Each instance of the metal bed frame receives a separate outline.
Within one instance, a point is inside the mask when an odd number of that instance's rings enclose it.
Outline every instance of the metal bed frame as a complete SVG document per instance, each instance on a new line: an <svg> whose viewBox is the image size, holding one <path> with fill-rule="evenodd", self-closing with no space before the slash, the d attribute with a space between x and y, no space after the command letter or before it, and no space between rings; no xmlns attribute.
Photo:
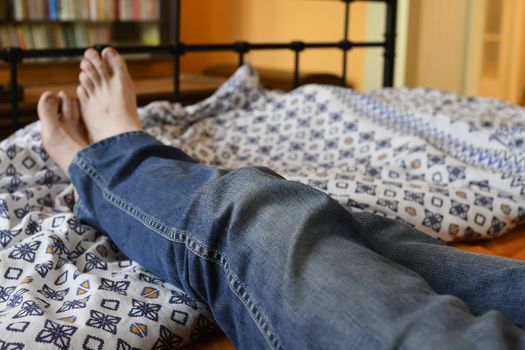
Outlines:
<svg viewBox="0 0 525 350"><path fill-rule="evenodd" d="M344 27L343 40L336 42L312 42L294 41L286 43L251 43L242 41L226 44L185 44L180 40L181 24L181 0L173 0L173 41L172 45L150 46L116 47L119 52L125 54L141 54L145 53L171 55L173 59L174 70L173 75L173 101L177 103L180 99L180 82L181 68L180 57L186 53L195 52L210 52L229 51L237 54L239 66L244 63L245 55L251 51L266 50L292 50L294 54L294 88L300 85L300 53L306 49L319 49L334 48L342 50L342 69L341 78L342 84L346 86L346 78L348 51L354 48L380 47L384 48L384 60L383 87L389 87L393 86L395 54L396 26L397 0L341 0L345 5ZM31 49L27 50L16 47L0 50L0 59L9 64L10 68L10 81L8 85L11 101L11 120L13 132L20 128L19 109L20 97L18 91L18 66L23 63L23 59L38 58L69 57L82 56L86 48L42 49ZM381 42L355 42L349 40L350 4L357 1L366 2L381 2L386 4L385 40ZM107 45L96 45L95 47L99 52Z"/></svg>

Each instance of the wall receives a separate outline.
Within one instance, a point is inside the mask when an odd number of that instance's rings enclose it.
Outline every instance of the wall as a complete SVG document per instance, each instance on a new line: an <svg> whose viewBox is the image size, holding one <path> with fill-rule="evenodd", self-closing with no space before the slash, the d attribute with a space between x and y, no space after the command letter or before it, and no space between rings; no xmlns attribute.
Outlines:
<svg viewBox="0 0 525 350"><path fill-rule="evenodd" d="M511 102L522 102L525 86L525 81L523 80L525 55L525 2L521 0L490 0L485 2L482 30L480 38L481 43L477 52L481 58L479 66L477 95L494 97L507 100ZM498 21L494 21L494 12L501 12L501 17ZM499 11L494 10L496 6Z"/></svg>
<svg viewBox="0 0 525 350"><path fill-rule="evenodd" d="M370 91L382 86L383 74L384 50L380 48L375 48L373 49L367 49L365 53L365 73L363 91ZM384 32L386 13L384 4L380 3L370 3L367 9L366 34L367 40L374 41L384 41ZM398 74L395 70L395 78ZM400 55L398 52L396 56Z"/></svg>
<svg viewBox="0 0 525 350"><path fill-rule="evenodd" d="M182 5L181 32L181 40L186 43L196 44L197 43L208 43L212 42L219 43L230 42L236 33L234 19L236 14L233 0L193 0L189 1L184 1ZM191 53L182 57L182 68L183 72L192 73L199 73L204 68L215 62L226 61L230 61L234 57L230 54L220 53Z"/></svg>
<svg viewBox="0 0 525 350"><path fill-rule="evenodd" d="M469 0L412 0L410 4L409 35L409 53L407 59L407 69L406 82L408 86L419 86L439 89L462 94L465 88L465 70L467 50L467 37Z"/></svg>
<svg viewBox="0 0 525 350"><path fill-rule="evenodd" d="M231 42L236 39L257 42L266 42L270 41L285 42L293 40L316 41L338 41L342 39L343 31L344 5L341 1L311 0L201 0L185 2L183 7L182 40L187 43L212 42ZM320 71L340 74L342 58L340 50L323 50L307 51L301 55L301 71L307 72ZM293 53L289 51L251 52L246 58L259 67L291 70L293 66ZM235 63L238 58L233 54L188 54L183 60L183 72L199 72L205 67L215 63L227 61ZM351 5L351 14L350 37L357 41L365 40L366 34L367 3L357 2ZM355 87L362 88L364 84L365 50L356 49L351 51L349 56L348 77Z"/></svg>
<svg viewBox="0 0 525 350"><path fill-rule="evenodd" d="M409 0L398 0L396 39L396 53L394 73L394 86L399 87L405 85L407 44L408 30ZM382 87L383 79L384 49L367 49L365 55L365 73L363 91L370 91ZM385 28L386 14L386 6L382 3L371 3L367 6L366 35L367 41L383 41Z"/></svg>
<svg viewBox="0 0 525 350"><path fill-rule="evenodd" d="M511 94L511 100L520 102L525 107L525 3L522 1L518 4L517 17L521 16L517 23L518 32L514 38L516 45L516 53L513 59L513 67L517 70L511 78L511 89L514 90Z"/></svg>
<svg viewBox="0 0 525 350"><path fill-rule="evenodd" d="M409 19L410 17L410 0L398 0L397 32L396 51L395 74L394 86L398 87L402 87L406 85L406 78L408 46Z"/></svg>
<svg viewBox="0 0 525 350"><path fill-rule="evenodd" d="M419 86L444 90L466 95L493 97L521 104L525 90L525 1L521 0L410 0L409 33L406 80L407 86Z"/></svg>

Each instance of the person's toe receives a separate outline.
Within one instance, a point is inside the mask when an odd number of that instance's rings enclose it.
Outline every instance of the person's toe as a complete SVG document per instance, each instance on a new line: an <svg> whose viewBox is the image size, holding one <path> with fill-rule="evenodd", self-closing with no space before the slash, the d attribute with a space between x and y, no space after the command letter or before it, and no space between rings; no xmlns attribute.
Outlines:
<svg viewBox="0 0 525 350"><path fill-rule="evenodd" d="M105 62L102 59L100 55L95 49L91 48L90 48L85 51L84 55L84 59L88 60L101 78L106 79L109 77L108 67L107 67Z"/></svg>
<svg viewBox="0 0 525 350"><path fill-rule="evenodd" d="M97 86L99 86L103 78L101 77L96 69L90 61L86 59L82 59L80 65L81 71L85 72L93 83Z"/></svg>
<svg viewBox="0 0 525 350"><path fill-rule="evenodd" d="M59 105L59 100L56 94L49 91L45 91L41 96L38 102L37 110L39 119L40 119L44 127L48 128L57 126L59 122L59 113L58 109Z"/></svg>
<svg viewBox="0 0 525 350"><path fill-rule="evenodd" d="M114 49L110 47L106 47L102 52L102 56L111 70L114 74L123 75L127 75L128 73L126 63L123 57Z"/></svg>
<svg viewBox="0 0 525 350"><path fill-rule="evenodd" d="M91 80L90 78L85 72L81 71L79 74L79 81L82 86L86 92L88 96L91 96L93 93L95 89L95 85L94 84Z"/></svg>
<svg viewBox="0 0 525 350"><path fill-rule="evenodd" d="M85 104L86 103L88 99L88 95L86 91L82 85L78 85L76 89L76 93L78 98L79 99L81 104Z"/></svg>
<svg viewBox="0 0 525 350"><path fill-rule="evenodd" d="M64 91L60 91L58 95L61 102L62 112L62 116L66 122L70 123L75 126L79 119L78 106L70 95Z"/></svg>

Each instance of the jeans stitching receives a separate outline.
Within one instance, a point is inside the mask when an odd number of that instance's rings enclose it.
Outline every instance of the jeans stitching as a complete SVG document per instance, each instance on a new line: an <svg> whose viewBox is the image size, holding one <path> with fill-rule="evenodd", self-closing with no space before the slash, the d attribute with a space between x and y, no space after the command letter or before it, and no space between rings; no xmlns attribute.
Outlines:
<svg viewBox="0 0 525 350"><path fill-rule="evenodd" d="M155 218L147 214L136 208L123 199L113 194L105 189L102 189L104 199L113 204L118 208L155 232L170 240L184 245L185 247L196 255L204 259L218 264L224 268L229 287L245 306L250 315L273 349L280 349L281 347L273 330L270 330L269 322L266 317L262 314L261 309L251 298L247 288L231 269L223 253L210 249L205 245L194 239L192 234L185 231L167 227ZM143 221L145 217L147 221Z"/></svg>
<svg viewBox="0 0 525 350"><path fill-rule="evenodd" d="M135 130L137 131L132 131L119 134L99 141L89 146L86 150L94 150L104 146L118 141L122 139L130 137L136 135L144 135L150 137L152 137L151 136L143 131L139 131Z"/></svg>
<svg viewBox="0 0 525 350"><path fill-rule="evenodd" d="M102 189L103 197L105 200L113 204L124 212L140 222L152 230L161 235L169 240L184 243L188 235L185 231L167 227L161 223L155 218L137 209L126 201L105 189Z"/></svg>
<svg viewBox="0 0 525 350"><path fill-rule="evenodd" d="M74 210L77 214L77 216L79 216L78 213L81 212L87 213L87 211L83 204L82 204L80 200L76 203Z"/></svg>
<svg viewBox="0 0 525 350"><path fill-rule="evenodd" d="M103 198L125 213L138 221L153 231L169 240L182 244L197 256L220 265L224 270L230 289L244 305L250 316L255 323L266 340L273 349L282 349L280 342L268 319L263 313L257 303L253 301L247 288L235 273L231 269L224 254L217 250L210 249L205 245L194 239L192 234L182 230L171 228L161 223L155 218L150 215L143 212L109 191L105 187L105 182L103 178L99 176L93 167L79 155L73 162L92 179L102 192Z"/></svg>
<svg viewBox="0 0 525 350"><path fill-rule="evenodd" d="M104 188L106 187L106 181L96 173L96 172L83 158L80 154L77 154L76 158L72 161L76 165L88 175L99 187Z"/></svg>
<svg viewBox="0 0 525 350"><path fill-rule="evenodd" d="M205 245L194 239L192 234L182 230L171 228L161 223L155 218L147 214L136 208L123 199L113 194L105 189L102 189L104 199L113 204L118 208L155 232L168 239L184 245L185 247L196 255L204 259L218 264L223 267L231 290L245 306L253 320L265 337L267 341L273 349L280 349L281 347L276 335L269 325L267 317L262 314L261 309L251 298L248 289L231 269L224 255L219 251L210 249ZM147 222L143 222L143 218L148 218ZM172 232L176 233L173 236Z"/></svg>

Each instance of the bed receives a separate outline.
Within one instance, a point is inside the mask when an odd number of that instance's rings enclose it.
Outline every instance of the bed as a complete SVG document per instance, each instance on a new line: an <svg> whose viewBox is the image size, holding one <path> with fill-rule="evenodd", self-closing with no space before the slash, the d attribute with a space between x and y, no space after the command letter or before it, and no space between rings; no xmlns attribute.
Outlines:
<svg viewBox="0 0 525 350"><path fill-rule="evenodd" d="M288 93L267 90L260 84L257 72L248 64L244 64L209 98L189 107L167 101L154 102L138 110L145 131L167 144L178 147L203 163L224 168L234 168L245 165L266 165L291 180L300 181L327 193L352 212L366 211L400 220L426 233L463 249L518 258L524 258L525 232L519 227L525 220L524 141L525 109L496 100L459 96L434 90L385 88L366 94L336 86L306 85ZM0 144L0 347L9 349L46 348L126 349L175 348L197 342L190 348L233 348L219 332L207 307L125 257L108 238L80 222L72 213L73 199L72 186L42 148L38 122L19 130Z"/></svg>

